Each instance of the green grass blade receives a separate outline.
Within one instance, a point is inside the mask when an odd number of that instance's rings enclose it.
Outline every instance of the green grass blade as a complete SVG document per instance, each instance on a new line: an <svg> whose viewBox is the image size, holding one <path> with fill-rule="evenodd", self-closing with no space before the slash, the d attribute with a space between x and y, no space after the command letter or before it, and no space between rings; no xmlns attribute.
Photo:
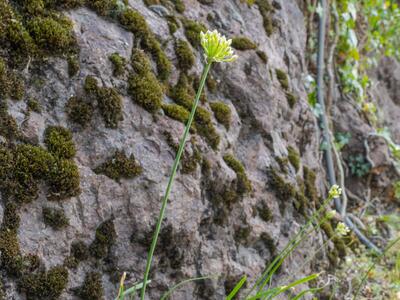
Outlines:
<svg viewBox="0 0 400 300"><path fill-rule="evenodd" d="M230 300L233 299L233 298L238 292L247 280L247 276L245 276L247 275L243 276L239 282L238 282L234 288L229 294L226 298L226 300Z"/></svg>
<svg viewBox="0 0 400 300"><path fill-rule="evenodd" d="M123 292L120 296L115 299L116 300L124 299L125 297L129 295L130 296L134 295L139 290L143 287L143 282L136 284ZM148 279L147 284L151 283L151 280L149 280Z"/></svg>
<svg viewBox="0 0 400 300"><path fill-rule="evenodd" d="M209 275L207 276L197 277L188 279L181 282L177 284L170 289L165 293L164 293L160 299L161 300L165 300L176 290L182 286L186 284L194 281L198 281L208 279L217 278L220 276L213 275Z"/></svg>

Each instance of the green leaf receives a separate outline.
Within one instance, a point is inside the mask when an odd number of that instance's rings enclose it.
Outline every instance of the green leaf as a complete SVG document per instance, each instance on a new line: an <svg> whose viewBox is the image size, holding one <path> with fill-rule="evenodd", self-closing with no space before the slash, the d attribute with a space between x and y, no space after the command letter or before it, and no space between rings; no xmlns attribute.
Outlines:
<svg viewBox="0 0 400 300"><path fill-rule="evenodd" d="M233 299L233 298L238 292L246 281L247 280L247 276L245 276L247 275L243 276L239 282L238 282L234 288L229 294L226 298L226 300L230 300Z"/></svg>

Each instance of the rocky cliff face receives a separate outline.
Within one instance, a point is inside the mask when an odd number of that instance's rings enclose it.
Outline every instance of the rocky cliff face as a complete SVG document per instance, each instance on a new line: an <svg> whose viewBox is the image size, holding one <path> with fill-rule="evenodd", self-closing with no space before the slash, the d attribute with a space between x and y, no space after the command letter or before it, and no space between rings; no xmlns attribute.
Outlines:
<svg viewBox="0 0 400 300"><path fill-rule="evenodd" d="M111 1L93 1L84 7L77 1L64 1L55 7L45 1L43 11L30 10L18 1L3 0L2 10L10 8L32 38L38 53L23 53L15 60L15 40L3 35L2 55L7 71L24 84L21 100L12 100L11 93L0 94L8 107L1 115L2 162L11 164L10 169L0 169L2 206L2 276L5 299L25 299L25 294L40 298L91 299L90 283L104 291L104 299L114 299L119 278L126 270L129 283L140 281L145 267L147 250L169 174L187 110L184 100L190 97L202 70L203 57L196 39L200 22L210 29L216 29L229 37L245 37L249 40L236 39L239 58L235 63L214 65L199 114L172 192L151 276L149 299L156 299L173 284L190 277L214 274L222 275L218 281L190 285L177 292L174 299L221 299L242 274L255 278L304 222L304 217L318 200L315 188L323 195L325 177L319 151L317 122L307 102L304 80L309 71L305 62L307 32L302 8L297 1L258 2L251 6L238 0L210 1L184 0L184 10L180 1L148 1L148 7L142 1L132 0L114 5ZM59 14L70 20L74 46L64 51L65 41L56 42L49 27L31 23L37 18L55 18L60 25ZM343 129L365 136L369 129L361 114L344 102L339 113ZM379 76L386 94L383 105L393 117L400 113L396 91L399 77L393 76L386 80L387 73L383 68ZM294 256L286 262L281 274L292 273L311 249L319 244L317 240L306 242ZM42 292L56 278L60 291ZM20 217L19 226L10 226L10 215ZM179 40L190 41L181 47L190 53L178 51ZM10 26L3 11L3 29ZM19 188L26 192L28 200L23 200ZM39 151L43 156L40 163L35 161ZM388 151L384 143L378 152ZM79 171L79 189L75 183ZM42 171L32 170L39 164ZM142 15L149 28L143 24Z"/></svg>

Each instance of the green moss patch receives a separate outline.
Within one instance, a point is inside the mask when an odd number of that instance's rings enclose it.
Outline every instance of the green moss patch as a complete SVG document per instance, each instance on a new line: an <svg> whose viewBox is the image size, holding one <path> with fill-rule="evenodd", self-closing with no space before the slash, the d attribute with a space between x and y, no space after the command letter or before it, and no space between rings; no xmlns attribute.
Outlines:
<svg viewBox="0 0 400 300"><path fill-rule="evenodd" d="M252 50L257 48L257 45L247 37L239 36L240 37L236 37L232 38L232 42L231 46L237 50L242 50L240 51L248 50Z"/></svg>
<svg viewBox="0 0 400 300"><path fill-rule="evenodd" d="M294 167L296 171L298 171L300 167L300 156L298 152L291 146L289 146L287 147L288 153L288 158L292 166Z"/></svg>
<svg viewBox="0 0 400 300"><path fill-rule="evenodd" d="M178 40L175 45L175 51L178 61L178 65L181 70L186 71L192 68L193 64L194 64L195 58L189 44L186 41L182 40Z"/></svg>
<svg viewBox="0 0 400 300"><path fill-rule="evenodd" d="M181 0L171 0L174 4L175 8L177 12L182 13L185 11L185 6L183 1Z"/></svg>
<svg viewBox="0 0 400 300"><path fill-rule="evenodd" d="M87 76L85 80L84 86L85 90L92 98L96 99L106 127L111 128L117 128L119 123L119 122L123 120L122 109L122 99L120 95L115 88L99 87L95 78L91 76Z"/></svg>
<svg viewBox="0 0 400 300"><path fill-rule="evenodd" d="M158 76L161 80L166 80L169 76L171 71L172 65L162 48L160 44L154 35L149 28L145 19L138 11L128 8L120 14L119 19L120 23L133 33L135 37L141 40L141 45L144 50L148 52L152 56L155 61L157 66Z"/></svg>
<svg viewBox="0 0 400 300"><path fill-rule="evenodd" d="M85 127L88 125L91 120L93 113L93 108L91 104L75 96L72 96L68 101L66 105L66 112L68 116L69 119L73 122L80 125L80 126Z"/></svg>
<svg viewBox="0 0 400 300"><path fill-rule="evenodd" d="M78 288L76 293L81 299L86 300L100 300L104 299L104 292L102 282L101 274L96 272L93 272L86 274L85 280L80 288Z"/></svg>
<svg viewBox="0 0 400 300"><path fill-rule="evenodd" d="M53 209L55 208L44 207L42 211L43 219L44 223L49 226L56 230L59 230L64 228L68 226L69 224L69 220L62 209Z"/></svg>
<svg viewBox="0 0 400 300"><path fill-rule="evenodd" d="M75 145L72 139L72 135L71 131L63 127L59 126L48 126L45 131L44 137L45 135L44 141L50 153L54 154L53 155L62 159L69 159L74 157L76 153Z"/></svg>
<svg viewBox="0 0 400 300"><path fill-rule="evenodd" d="M111 10L117 8L117 1L115 0L89 0L91 1L86 1L88 6L95 11L100 15L104 16L109 14Z"/></svg>
<svg viewBox="0 0 400 300"><path fill-rule="evenodd" d="M33 99L29 99L27 102L27 106L29 111L32 111L37 113L41 113L41 106L39 102L37 100Z"/></svg>
<svg viewBox="0 0 400 300"><path fill-rule="evenodd" d="M162 108L165 114L171 118L176 120L182 123L186 124L189 118L189 116L190 112L184 107L180 105L174 104L164 104L163 103Z"/></svg>
<svg viewBox="0 0 400 300"><path fill-rule="evenodd" d="M272 19L273 8L269 2L269 0L256 0L255 3L256 3L258 7L263 20L263 26L265 31L267 35L268 36L272 35L274 29Z"/></svg>
<svg viewBox="0 0 400 300"><path fill-rule="evenodd" d="M71 255L76 259L79 261L83 261L88 259L89 257L89 249L87 245L82 241L76 241L71 244Z"/></svg>
<svg viewBox="0 0 400 300"><path fill-rule="evenodd" d="M309 199L311 203L313 203L316 205L320 204L319 203L319 198L317 189L315 184L316 178L316 173L307 167L305 165L303 168L303 174L305 189L305 196Z"/></svg>
<svg viewBox="0 0 400 300"><path fill-rule="evenodd" d="M188 40L192 45L192 46L197 48L200 47L200 32L206 32L207 28L204 24L188 19L184 18L186 19L182 19L183 25L185 30L185 34Z"/></svg>
<svg viewBox="0 0 400 300"><path fill-rule="evenodd" d="M9 69L4 60L0 56L0 97L3 98L9 97L13 99L18 100L22 99L25 93L25 87L24 83L17 74Z"/></svg>
<svg viewBox="0 0 400 300"><path fill-rule="evenodd" d="M231 111L230 106L222 102L214 102L209 104L211 108L214 113L214 115L218 122L225 126L225 128L229 130L230 125L231 121Z"/></svg>
<svg viewBox="0 0 400 300"><path fill-rule="evenodd" d="M125 152L117 150L112 157L111 157L105 162L96 168L95 168L94 172L98 174L103 174L110 178L115 180L119 182L121 178L131 179L136 177L142 173L142 169L135 159L133 154L129 157L126 156Z"/></svg>
<svg viewBox="0 0 400 300"><path fill-rule="evenodd" d="M162 89L154 74L150 72L145 72L147 73L141 74L131 75L128 81L128 91L130 95L135 103L141 106L151 113L157 112L161 107L163 95Z"/></svg>
<svg viewBox="0 0 400 300"><path fill-rule="evenodd" d="M227 165L236 173L237 177L237 191L240 195L241 194L249 193L252 189L251 183L246 174L245 169L242 163L236 159L233 155L228 154L223 157L224 160Z"/></svg>
<svg viewBox="0 0 400 300"><path fill-rule="evenodd" d="M286 94L286 98L288 102L290 108L293 108L297 102L297 98L293 93L287 92Z"/></svg>
<svg viewBox="0 0 400 300"><path fill-rule="evenodd" d="M70 55L67 60L68 66L68 73L70 77L72 77L76 75L79 71L80 70L80 66L78 58L76 55Z"/></svg>
<svg viewBox="0 0 400 300"><path fill-rule="evenodd" d="M96 231L95 238L91 245L89 249L92 256L98 259L102 259L107 257L112 246L115 242L117 236L114 225L113 220L109 219L100 224Z"/></svg>
<svg viewBox="0 0 400 300"><path fill-rule="evenodd" d="M20 132L17 124L15 120L12 116L8 114L8 110L7 106L5 102L1 102L0 105L0 135L4 137L9 140L16 139L20 136Z"/></svg>
<svg viewBox="0 0 400 300"><path fill-rule="evenodd" d="M80 180L78 168L74 162L70 160L60 159L62 160L57 160L51 169L48 181L49 189L47 197L51 200L61 200L79 195L81 191L80 188Z"/></svg>
<svg viewBox="0 0 400 300"><path fill-rule="evenodd" d="M282 70L280 69L276 69L275 71L277 78L281 85L281 86L284 90L288 90L289 88L289 82L287 74Z"/></svg>
<svg viewBox="0 0 400 300"><path fill-rule="evenodd" d="M26 275L21 278L18 285L20 290L26 293L29 297L29 299L58 299L66 287L68 283L68 271L65 267L61 266L57 266L52 268L46 272L44 271L33 274Z"/></svg>
<svg viewBox="0 0 400 300"><path fill-rule="evenodd" d="M258 56L265 64L268 63L268 58L267 54L263 51L261 50L257 50L256 53Z"/></svg>
<svg viewBox="0 0 400 300"><path fill-rule="evenodd" d="M113 72L114 76L119 76L123 75L125 68L126 62L125 58L121 56L117 53L114 53L109 56L109 60L111 61L114 67L114 71Z"/></svg>
<svg viewBox="0 0 400 300"><path fill-rule="evenodd" d="M261 219L266 222L270 222L273 218L273 215L271 210L268 206L268 205L263 202L261 204L257 206L257 211Z"/></svg>

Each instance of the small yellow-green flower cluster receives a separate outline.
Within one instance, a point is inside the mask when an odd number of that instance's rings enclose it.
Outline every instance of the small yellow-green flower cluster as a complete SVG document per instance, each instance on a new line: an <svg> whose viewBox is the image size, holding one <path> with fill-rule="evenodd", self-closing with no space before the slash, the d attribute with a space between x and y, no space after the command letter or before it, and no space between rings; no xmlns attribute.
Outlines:
<svg viewBox="0 0 400 300"><path fill-rule="evenodd" d="M336 198L340 196L342 192L342 189L337 185L333 185L330 190L329 193L329 198L334 199L332 198Z"/></svg>
<svg viewBox="0 0 400 300"><path fill-rule="evenodd" d="M217 62L229 62L233 61L237 59L237 55L235 55L231 46L232 40L228 39L215 30L213 31L207 31L206 33L202 32L200 34L201 40L201 44L205 52L205 57L208 63Z"/></svg>
<svg viewBox="0 0 400 300"><path fill-rule="evenodd" d="M350 231L350 230L343 222L339 222L337 225L336 230L335 230L337 235L342 236L346 236Z"/></svg>

